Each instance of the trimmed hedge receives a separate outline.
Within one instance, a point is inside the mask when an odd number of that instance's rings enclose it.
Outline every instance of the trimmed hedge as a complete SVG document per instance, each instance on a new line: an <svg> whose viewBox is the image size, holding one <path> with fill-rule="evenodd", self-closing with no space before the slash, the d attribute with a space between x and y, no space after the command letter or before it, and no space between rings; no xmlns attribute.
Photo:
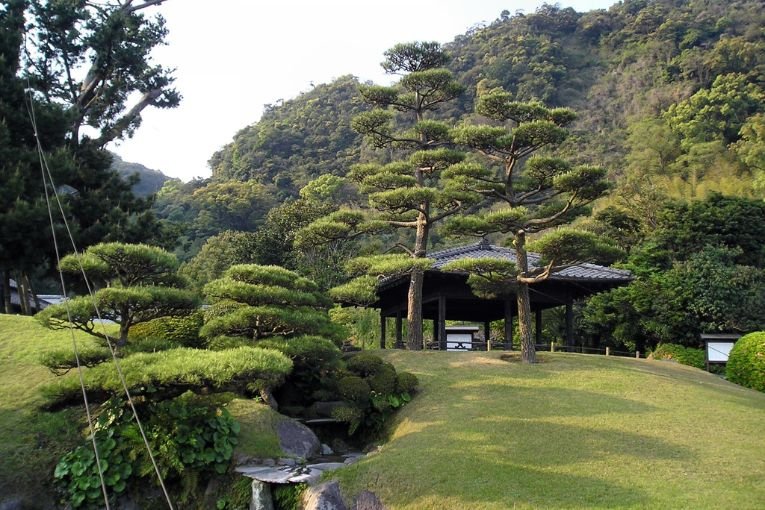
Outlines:
<svg viewBox="0 0 765 510"><path fill-rule="evenodd" d="M659 344L648 357L649 359L660 360L668 360L675 361L679 363L697 368L704 369L706 365L704 350L684 346L677 344Z"/></svg>
<svg viewBox="0 0 765 510"><path fill-rule="evenodd" d="M134 395L143 394L147 395L177 392L188 388L208 386L218 390L226 389L231 386L244 386L260 389L274 386L282 382L292 369L292 361L278 351L248 347L241 347L222 351L209 351L186 348L180 348L154 353L136 353L121 360L120 365L128 387ZM105 363L87 370L83 375L87 391L122 394L123 389L113 363ZM79 381L75 373L70 374L43 388L43 393L51 405L64 404L78 399L80 395Z"/></svg>
<svg viewBox="0 0 765 510"><path fill-rule="evenodd" d="M357 376L347 376L342 378L338 382L338 390L340 395L344 400L365 406L369 400L371 393L370 385L363 379Z"/></svg>
<svg viewBox="0 0 765 510"><path fill-rule="evenodd" d="M133 325L130 329L129 339L141 343L145 341L157 341L162 340L173 346L180 347L203 347L199 332L203 324L203 313L198 311L185 316L171 316L158 318L147 322Z"/></svg>
<svg viewBox="0 0 765 510"><path fill-rule="evenodd" d="M415 390L419 383L418 379L414 374L407 372L398 372L396 383L396 391L399 393L410 393Z"/></svg>
<svg viewBox="0 0 765 510"><path fill-rule="evenodd" d="M354 355L347 360L347 369L358 375L366 377L374 374L381 370L384 365L383 360L378 356L374 354L366 352L361 352Z"/></svg>
<svg viewBox="0 0 765 510"><path fill-rule="evenodd" d="M765 392L765 332L755 332L741 337L735 344L730 353L726 368L726 376L728 380L737 384L760 391Z"/></svg>

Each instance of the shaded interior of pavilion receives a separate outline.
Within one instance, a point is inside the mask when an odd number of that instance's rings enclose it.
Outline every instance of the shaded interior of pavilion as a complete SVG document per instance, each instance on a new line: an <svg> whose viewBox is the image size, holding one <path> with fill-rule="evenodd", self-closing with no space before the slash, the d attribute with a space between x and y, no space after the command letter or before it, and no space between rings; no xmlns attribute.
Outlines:
<svg viewBox="0 0 765 510"><path fill-rule="evenodd" d="M448 320L474 324L483 331L467 350L483 350L500 347L506 350L513 350L513 322L518 314L517 298L511 287L503 298L483 299L474 294L467 282L468 274L441 271L440 267L450 262L464 258L494 258L515 261L515 251L483 242L432 253L427 256L435 260L433 268L425 272L423 287L422 313L423 321L433 321L433 337L425 339L425 347L433 349L447 350ZM578 300L629 283L633 278L629 271L590 264L577 264L552 275L548 279L530 286L530 299L531 311L535 318L535 343L542 344L543 310L565 306L565 326L564 343L570 350L574 345L573 303ZM380 347L385 348L389 327L394 327L394 347L403 349L405 342L403 330L407 315L407 296L409 285L408 274L384 280L377 287L377 301L370 306L380 310ZM484 340L490 338L491 324L495 321L504 321L503 338L498 341L494 338L491 345ZM540 260L537 255L529 253L529 264L533 266Z"/></svg>

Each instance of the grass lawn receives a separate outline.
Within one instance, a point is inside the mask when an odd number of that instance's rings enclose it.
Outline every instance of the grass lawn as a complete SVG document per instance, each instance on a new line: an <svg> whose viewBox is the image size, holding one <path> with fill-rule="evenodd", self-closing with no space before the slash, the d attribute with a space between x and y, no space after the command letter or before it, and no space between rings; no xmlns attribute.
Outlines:
<svg viewBox="0 0 765 510"><path fill-rule="evenodd" d="M33 318L0 314L0 439L0 500L16 495L33 494L41 508L52 508L52 501L48 499L51 493L52 471L61 455L82 439L79 433L83 426L81 419L84 407L54 413L40 412L39 407L43 401L39 393L39 387L55 377L48 369L40 365L38 360L41 355L52 350L72 349L72 338L68 332L54 332L42 327ZM94 342L92 338L83 333L75 333L75 337L81 346Z"/></svg>
<svg viewBox="0 0 765 510"><path fill-rule="evenodd" d="M702 371L667 362L566 354L540 353L541 364L529 366L501 359L502 353L385 352L381 354L399 369L411 371L420 377L421 391L413 401L399 412L390 428L390 438L381 451L348 468L334 472L348 497L368 488L378 494L390 509L608 508L765 508L765 394L735 386ZM0 499L33 493L41 508L51 508L50 483L52 469L61 454L80 441L83 424L81 408L55 413L40 412L39 386L55 377L36 360L46 351L71 348L71 334L46 330L29 317L0 315ZM280 452L272 427L279 415L253 402L233 400L228 407L242 425L240 448L245 455L268 457ZM76 335L80 342L93 342L87 335Z"/></svg>
<svg viewBox="0 0 765 510"><path fill-rule="evenodd" d="M82 441L81 431L86 427L83 406L53 413L41 411L42 398L39 391L41 386L53 380L55 376L46 368L39 364L39 358L48 351L72 349L72 341L70 331L51 331L39 325L33 318L0 314L0 501L26 495L27 501L33 501L41 508L54 508L52 481L53 469L61 456ZM227 406L231 414L241 423L238 452L255 457L284 457L273 426L281 417L266 405L235 398ZM74 332L79 346L95 345L93 338L83 333Z"/></svg>
<svg viewBox="0 0 765 510"><path fill-rule="evenodd" d="M568 354L540 354L542 363L532 366L500 359L502 353L387 352L383 355L399 369L411 371L421 379L421 393L400 412L392 426L390 441L376 454L351 467L334 473L347 496L369 488L391 509L624 508L765 508L765 394L739 387L697 369L666 362Z"/></svg>

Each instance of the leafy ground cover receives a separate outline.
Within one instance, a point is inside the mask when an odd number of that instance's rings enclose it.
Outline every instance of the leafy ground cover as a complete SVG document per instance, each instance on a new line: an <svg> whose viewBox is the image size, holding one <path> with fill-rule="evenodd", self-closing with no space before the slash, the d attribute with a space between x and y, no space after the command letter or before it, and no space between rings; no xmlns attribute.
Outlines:
<svg viewBox="0 0 765 510"><path fill-rule="evenodd" d="M739 387L703 371L669 362L564 354L541 354L541 364L530 366L518 363L516 355L509 361L502 360L503 353L388 352L383 355L399 369L413 372L421 381L421 393L395 418L389 442L378 453L353 466L334 473L347 496L371 489L392 509L623 508L764 508L765 500L765 394Z"/></svg>

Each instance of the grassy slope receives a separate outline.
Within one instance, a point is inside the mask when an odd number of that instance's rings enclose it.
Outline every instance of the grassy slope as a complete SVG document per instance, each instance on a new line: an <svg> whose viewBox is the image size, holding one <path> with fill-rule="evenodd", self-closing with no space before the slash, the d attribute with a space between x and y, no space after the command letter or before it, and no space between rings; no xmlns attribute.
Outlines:
<svg viewBox="0 0 765 510"><path fill-rule="evenodd" d="M42 327L30 317L12 316L0 314L0 439L0 499L14 495L35 494L42 508L51 503L45 499L39 500L50 492L50 481L54 466L63 452L81 439L78 433L81 425L79 408L57 413L45 413L37 410L42 401L38 387L56 377L38 363L39 355L52 350L71 349L72 339L68 332L53 332ZM82 343L93 342L86 334L76 333L76 339Z"/></svg>
<svg viewBox="0 0 765 510"><path fill-rule="evenodd" d="M39 387L56 377L37 362L45 352L72 348L71 334L67 331L51 331L42 327L33 318L0 314L0 501L15 496L24 496L38 504L41 509L53 507L51 482L53 469L61 455L82 440L80 432L85 426L83 407L55 413L42 412L39 408L43 401L39 393ZM238 450L245 455L257 457L284 457L272 425L282 418L265 405L238 399L228 405L231 414L243 425ZM76 332L76 338L80 346L93 342L92 337Z"/></svg>
<svg viewBox="0 0 765 510"><path fill-rule="evenodd" d="M336 474L346 494L354 494L366 488L376 492L391 509L619 508L765 508L765 395L733 385L702 371L665 362L564 354L541 354L542 363L533 367L500 360L500 353L386 352L385 357L400 369L412 371L420 377L422 392L399 414L391 432L391 441L377 454Z"/></svg>

